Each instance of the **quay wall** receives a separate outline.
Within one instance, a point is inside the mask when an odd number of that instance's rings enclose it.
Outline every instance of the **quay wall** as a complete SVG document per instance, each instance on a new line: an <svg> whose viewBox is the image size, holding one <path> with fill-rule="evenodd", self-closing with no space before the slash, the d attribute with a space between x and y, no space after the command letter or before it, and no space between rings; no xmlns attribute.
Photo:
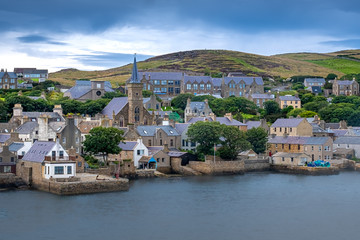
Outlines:
<svg viewBox="0 0 360 240"><path fill-rule="evenodd" d="M244 160L245 167L245 171L247 172L262 171L269 171L270 169L270 164L268 159L259 159L255 160Z"/></svg>
<svg viewBox="0 0 360 240"><path fill-rule="evenodd" d="M0 188L14 188L25 187L26 185L26 183L19 177L12 173L1 173L0 176Z"/></svg>
<svg viewBox="0 0 360 240"><path fill-rule="evenodd" d="M313 167L293 166L275 165L271 165L271 170L276 172L283 173L291 174L310 175L315 175L313 176L320 175L335 175L340 173L339 168L333 167Z"/></svg>
<svg viewBox="0 0 360 240"><path fill-rule="evenodd" d="M205 175L218 175L239 174L243 174L245 171L245 166L244 161L240 160L230 161L226 161L219 159L221 158L216 158L214 162L213 157L213 156L208 157L207 155L205 162L197 161L190 161L188 165L186 166L192 169Z"/></svg>

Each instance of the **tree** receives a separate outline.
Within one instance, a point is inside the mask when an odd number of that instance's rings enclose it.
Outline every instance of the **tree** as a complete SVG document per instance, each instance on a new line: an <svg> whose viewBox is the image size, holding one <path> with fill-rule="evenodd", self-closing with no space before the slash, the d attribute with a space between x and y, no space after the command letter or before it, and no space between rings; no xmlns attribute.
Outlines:
<svg viewBox="0 0 360 240"><path fill-rule="evenodd" d="M233 160L237 158L238 154L242 151L248 150L251 146L249 142L246 140L246 136L245 132L239 130L237 127L233 126L228 126L223 124L221 127L222 131L221 132L222 137L221 144L221 148L217 151L220 153L220 157L224 159L228 159Z"/></svg>
<svg viewBox="0 0 360 240"><path fill-rule="evenodd" d="M312 111L302 111L304 112L300 113L300 117L306 118L310 118L315 116L316 114L317 116L317 113Z"/></svg>
<svg viewBox="0 0 360 240"><path fill-rule="evenodd" d="M175 108L179 108L183 110L185 109L187 104L187 100L188 98L192 99L194 96L194 95L187 93L185 94L181 94L176 97L173 98L171 102L171 105L175 107Z"/></svg>
<svg viewBox="0 0 360 240"><path fill-rule="evenodd" d="M257 153L261 153L265 152L266 148L267 139L268 135L266 131L262 128L258 127L259 128L253 128L247 131L246 133L247 137L247 142L248 140L251 145L252 149Z"/></svg>
<svg viewBox="0 0 360 240"><path fill-rule="evenodd" d="M338 77L337 75L333 73L329 73L326 78L326 79L331 80L333 80Z"/></svg>
<svg viewBox="0 0 360 240"><path fill-rule="evenodd" d="M294 109L290 111L287 115L287 117L292 117L290 116L295 117L296 117L305 111L304 109L300 108L300 109L298 108L296 109Z"/></svg>
<svg viewBox="0 0 360 240"><path fill-rule="evenodd" d="M318 112L322 109L328 106L330 104L326 101L313 101L315 102L310 102L305 104L304 106L303 104L304 109L308 111Z"/></svg>
<svg viewBox="0 0 360 240"><path fill-rule="evenodd" d="M353 112L349 117L347 122L348 126L354 126L359 127L360 125L360 111L355 111L357 112Z"/></svg>
<svg viewBox="0 0 360 240"><path fill-rule="evenodd" d="M197 153L203 154L205 155L212 154L214 145L219 143L222 129L220 123L218 122L197 122L194 124L190 125L187 134L189 139L193 142L199 143L196 149Z"/></svg>
<svg viewBox="0 0 360 240"><path fill-rule="evenodd" d="M124 140L123 136L124 132L116 128L111 127L107 128L101 127L96 127L89 131L89 135L87 135L85 140L83 144L85 152L95 154L101 153L103 157L104 163L107 164L108 154L119 154L122 149L117 145Z"/></svg>
<svg viewBox="0 0 360 240"><path fill-rule="evenodd" d="M311 93L306 93L308 94L304 94L301 98L301 102L303 105L309 102L315 101L314 100L314 95Z"/></svg>
<svg viewBox="0 0 360 240"><path fill-rule="evenodd" d="M280 113L280 109L279 104L275 101L266 101L264 104L265 114L268 115L276 114Z"/></svg>

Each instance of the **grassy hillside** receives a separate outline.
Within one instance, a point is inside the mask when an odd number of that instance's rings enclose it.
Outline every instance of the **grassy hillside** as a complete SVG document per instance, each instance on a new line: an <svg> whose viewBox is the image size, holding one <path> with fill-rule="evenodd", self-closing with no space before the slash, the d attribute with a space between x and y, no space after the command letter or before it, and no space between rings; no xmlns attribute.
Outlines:
<svg viewBox="0 0 360 240"><path fill-rule="evenodd" d="M353 59L340 55L348 55L353 54L354 58L360 55L360 49L358 52L346 51L335 53L326 54L310 53L304 53L284 54L272 56L265 56L234 51L220 50L195 50L191 51L178 52L154 57L138 63L139 70L148 71L184 71L191 74L214 74L234 72L242 72L250 76L260 76L275 77L279 76L285 78L296 75L302 75L325 76L329 73L334 73L340 76L354 71L360 73L360 63ZM66 85L74 85L75 80L81 79L102 80L110 81L114 86L124 83L130 76L132 63L121 67L100 71L81 71L74 69L69 69L50 74L49 79L60 82Z"/></svg>

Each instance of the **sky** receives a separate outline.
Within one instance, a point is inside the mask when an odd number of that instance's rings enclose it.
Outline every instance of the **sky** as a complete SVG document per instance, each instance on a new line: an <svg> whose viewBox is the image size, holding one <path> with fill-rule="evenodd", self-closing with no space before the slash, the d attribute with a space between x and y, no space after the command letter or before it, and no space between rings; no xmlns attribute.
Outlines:
<svg viewBox="0 0 360 240"><path fill-rule="evenodd" d="M0 67L12 72L14 67L35 67L39 69L47 69L51 72L66 68L74 68L82 70L99 70L122 66L131 63L135 52L138 60L144 60L152 56L181 51L200 49L224 49L266 55L294 52L330 52L348 49L360 49L360 1L354 0L223 0L177 0L100 0L0 0Z"/></svg>

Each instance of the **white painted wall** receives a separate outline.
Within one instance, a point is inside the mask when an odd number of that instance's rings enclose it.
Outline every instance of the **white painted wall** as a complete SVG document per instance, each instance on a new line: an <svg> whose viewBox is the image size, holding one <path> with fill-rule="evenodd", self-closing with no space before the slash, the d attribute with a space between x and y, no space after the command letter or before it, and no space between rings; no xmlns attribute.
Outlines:
<svg viewBox="0 0 360 240"><path fill-rule="evenodd" d="M61 161L59 161L55 163L54 162L52 163L46 162L45 165L44 175L46 179L55 178L69 178L76 175L76 163L61 163ZM55 167L63 167L63 174L55 174ZM68 174L68 167L71 167L71 173Z"/></svg>
<svg viewBox="0 0 360 240"><path fill-rule="evenodd" d="M133 159L135 167L138 167L139 165L139 160L140 160L142 156L148 156L148 149L143 143L142 139L141 138L137 140L138 144L135 146L133 155ZM138 150L143 150L143 154L138 155Z"/></svg>

